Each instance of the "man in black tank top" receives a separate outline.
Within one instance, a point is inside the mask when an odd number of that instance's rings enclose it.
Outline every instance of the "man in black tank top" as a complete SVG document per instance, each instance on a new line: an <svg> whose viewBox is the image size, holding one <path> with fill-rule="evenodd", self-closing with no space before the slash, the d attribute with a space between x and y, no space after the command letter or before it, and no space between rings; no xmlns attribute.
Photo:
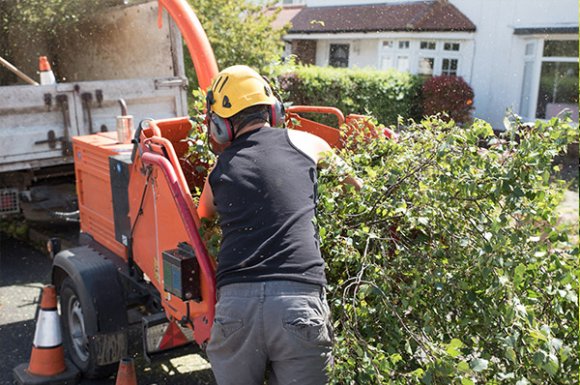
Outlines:
<svg viewBox="0 0 580 385"><path fill-rule="evenodd" d="M326 371L331 363L332 333L329 308L326 302L324 264L319 248L318 232L314 222L317 194L316 168L319 158L330 148L324 140L306 133L275 128L283 123L283 107L274 96L269 84L256 72L245 66L233 66L218 74L207 97L209 130L214 142L229 145L220 155L205 184L198 209L200 217L218 216L223 238L218 256L217 280L218 296L214 323L207 351L218 385L262 385L266 376L269 384L325 384L328 380ZM358 184L351 177L347 182Z"/></svg>

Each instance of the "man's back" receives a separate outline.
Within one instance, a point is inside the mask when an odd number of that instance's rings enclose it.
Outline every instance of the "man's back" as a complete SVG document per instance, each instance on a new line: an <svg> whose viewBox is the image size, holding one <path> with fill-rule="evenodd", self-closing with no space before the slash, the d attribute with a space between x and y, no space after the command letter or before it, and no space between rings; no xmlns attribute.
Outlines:
<svg viewBox="0 0 580 385"><path fill-rule="evenodd" d="M320 255L317 229L313 222L316 206L316 163L290 141L287 130L276 128L264 127L240 135L221 155L215 168L210 175L210 182L223 236L219 257L218 286L230 283L282 279L325 285L323 262Z"/></svg>

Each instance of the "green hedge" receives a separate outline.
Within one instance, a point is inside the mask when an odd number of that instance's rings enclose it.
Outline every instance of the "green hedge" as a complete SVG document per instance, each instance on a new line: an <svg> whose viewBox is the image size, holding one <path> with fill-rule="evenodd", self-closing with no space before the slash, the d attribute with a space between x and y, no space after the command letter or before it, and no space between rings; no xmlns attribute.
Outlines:
<svg viewBox="0 0 580 385"><path fill-rule="evenodd" d="M399 115L405 118L416 118L420 116L420 99L421 81L419 77L405 73L394 71L382 71L367 69L342 69L327 67L303 66L276 68L275 75L286 102L290 102L295 105L309 105L332 106L341 109L344 113L371 114L385 125L396 124Z"/></svg>

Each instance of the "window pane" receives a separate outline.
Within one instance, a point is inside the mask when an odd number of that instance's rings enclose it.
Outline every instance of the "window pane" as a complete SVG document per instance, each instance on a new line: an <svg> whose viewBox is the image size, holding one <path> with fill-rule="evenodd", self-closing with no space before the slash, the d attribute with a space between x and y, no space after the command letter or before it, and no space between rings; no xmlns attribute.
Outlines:
<svg viewBox="0 0 580 385"><path fill-rule="evenodd" d="M544 57L578 57L579 49L578 44L578 40L561 41L553 40L546 40L544 43Z"/></svg>
<svg viewBox="0 0 580 385"><path fill-rule="evenodd" d="M434 58L420 58L419 60L418 73L422 75L433 75L434 62Z"/></svg>
<svg viewBox="0 0 580 385"><path fill-rule="evenodd" d="M408 41L399 41L399 45L398 43L399 49L408 49L410 45L410 42Z"/></svg>
<svg viewBox="0 0 580 385"><path fill-rule="evenodd" d="M445 75L456 76L457 74L458 63L458 59L443 59L442 66L442 74Z"/></svg>
<svg viewBox="0 0 580 385"><path fill-rule="evenodd" d="M449 51L459 51L460 49L460 43L453 43L448 42L444 43L444 50Z"/></svg>
<svg viewBox="0 0 580 385"><path fill-rule="evenodd" d="M541 118L548 119L557 115L563 110L567 109L571 110L573 119L578 122L578 63L550 62L543 62L541 71L540 86L537 105L536 117Z"/></svg>
<svg viewBox="0 0 580 385"><path fill-rule="evenodd" d="M409 70L409 60L408 56L398 56L397 61L397 68L399 71L408 72Z"/></svg>
<svg viewBox="0 0 580 385"><path fill-rule="evenodd" d="M420 49L431 50L435 50L436 48L436 42L428 41L421 41L420 44Z"/></svg>
<svg viewBox="0 0 580 385"><path fill-rule="evenodd" d="M382 44L383 48L393 48L393 41L383 41Z"/></svg>
<svg viewBox="0 0 580 385"><path fill-rule="evenodd" d="M530 113L531 86L532 86L533 73L534 63L530 61L525 63L524 68L524 76L523 80L522 93L520 103L520 115L524 117L529 117Z"/></svg>
<svg viewBox="0 0 580 385"><path fill-rule="evenodd" d="M330 44L329 66L338 67L348 67L349 53L349 48L350 48L348 44Z"/></svg>

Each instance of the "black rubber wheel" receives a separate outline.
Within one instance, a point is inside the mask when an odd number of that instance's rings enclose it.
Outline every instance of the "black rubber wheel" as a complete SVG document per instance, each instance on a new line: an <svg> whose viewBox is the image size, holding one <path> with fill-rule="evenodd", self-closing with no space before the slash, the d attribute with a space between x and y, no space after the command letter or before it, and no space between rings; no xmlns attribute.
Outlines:
<svg viewBox="0 0 580 385"><path fill-rule="evenodd" d="M62 283L60 291L60 301L63 336L63 342L66 350L71 359L80 370L86 378L104 378L109 376L117 369L117 364L99 365L97 362L96 348L93 340L89 338L86 332L87 329L97 330L97 318L88 314L96 314L93 310L87 311L94 304L82 302L74 283L69 276Z"/></svg>

